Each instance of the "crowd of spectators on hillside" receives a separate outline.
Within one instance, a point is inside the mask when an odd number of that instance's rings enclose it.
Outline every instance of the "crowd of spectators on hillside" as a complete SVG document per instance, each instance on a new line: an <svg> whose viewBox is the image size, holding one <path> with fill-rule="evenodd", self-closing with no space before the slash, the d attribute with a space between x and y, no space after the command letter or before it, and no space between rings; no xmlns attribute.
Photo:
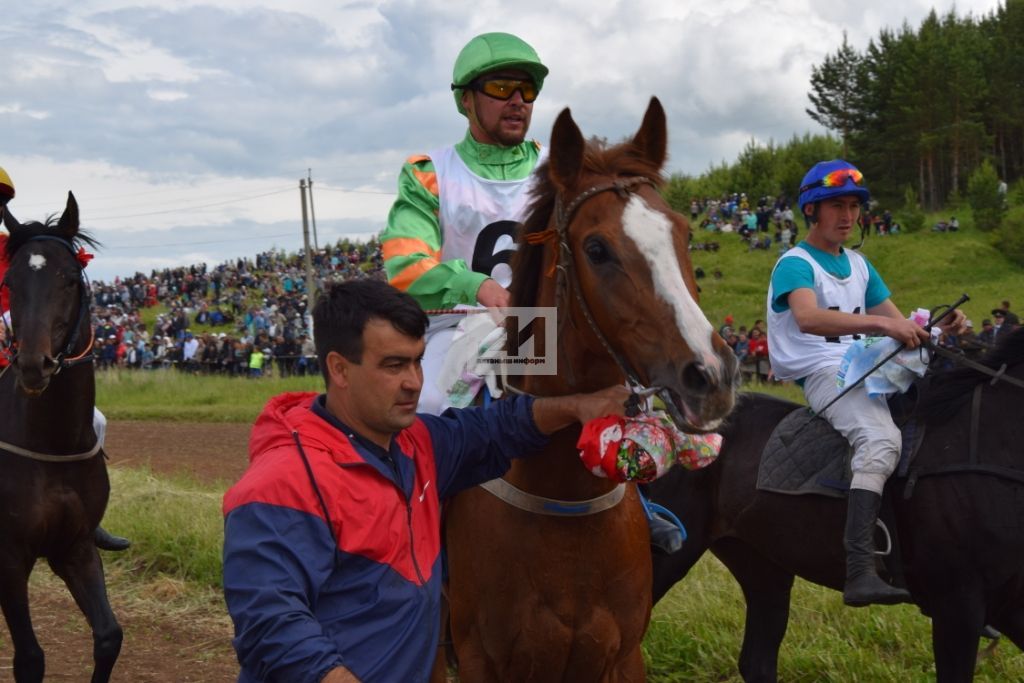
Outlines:
<svg viewBox="0 0 1024 683"><path fill-rule="evenodd" d="M690 205L691 222L702 230L718 233L736 233L748 246L748 250L770 250L777 244L780 252L795 244L798 230L793 210L788 197L760 197L753 206L745 193L731 193L718 198L692 199Z"/></svg>
<svg viewBox="0 0 1024 683"><path fill-rule="evenodd" d="M737 358L743 382L748 383L753 382L764 383L774 381L768 355L768 344L767 329L763 320L759 319L749 326L735 324L734 318L731 314L725 316L722 324L718 329L719 334L733 351Z"/></svg>
<svg viewBox="0 0 1024 683"><path fill-rule="evenodd" d="M141 273L109 283L93 281L94 350L98 367L145 369L176 367L184 371L254 377L275 373L279 376L319 374L310 326L303 255L269 251L257 255L254 259L232 259L209 269L205 264ZM315 285L318 291L331 282L370 277L384 279L383 260L379 244L373 241L365 245L342 243L321 249L311 255ZM166 308L148 325L142 322L142 310L158 306Z"/></svg>
<svg viewBox="0 0 1024 683"><path fill-rule="evenodd" d="M763 320L757 319L749 328L744 325L735 326L733 315L726 315L719 329L719 334L733 350L739 362L743 383L765 383L774 381L768 355L769 340ZM1020 326L1019 318L1011 309L1010 301L1004 300L991 311L992 317L982 320L981 328L976 330L972 321L967 321L967 331L962 335L942 334L938 343L948 349L960 352L969 358L978 358L991 349ZM938 357L934 362L934 369L952 369L956 363L948 358Z"/></svg>
<svg viewBox="0 0 1024 683"><path fill-rule="evenodd" d="M762 250L768 252L775 250L780 254L796 244L801 230L808 230L808 219L801 215L799 221L789 198L783 195L776 197L762 196L752 205L746 193L730 193L717 198L693 198L690 203L691 224L703 231L718 233L736 233L748 246L748 251ZM861 215L862 227L880 236L897 235L902 230L889 210L878 211L873 206ZM955 231L960 227L954 216L949 223L940 223L941 231Z"/></svg>
<svg viewBox="0 0 1024 683"><path fill-rule="evenodd" d="M251 377L275 374L282 377L319 374L309 321L303 255L269 251L250 259L234 259L210 268L205 264L163 270L92 284L96 361L99 368L153 369L174 367L189 372ZM736 193L716 199L692 200L690 210L692 221L703 229L719 233L735 232L754 249L770 250L776 244L780 254L797 242L799 228L787 198L761 197L751 209L746 194ZM341 243L318 250L311 258L317 291L330 282L366 277L385 278L380 244L372 240L367 244ZM729 314L718 331L737 356L744 381L772 382L766 330L763 321L737 326ZM941 344L978 356L1020 324L1005 300L977 330L972 325L966 335L943 337ZM866 218L879 234L897 234L899 229L888 211ZM150 326L142 322L141 310L158 306L165 308ZM718 242L692 240L690 248L717 251Z"/></svg>
<svg viewBox="0 0 1024 683"><path fill-rule="evenodd" d="M982 319L980 329L976 329L972 321L967 320L967 331L962 335L944 334L939 341L944 347L961 352L968 357L977 357L983 355L1020 327L1019 317L1011 309L1011 302L1003 299L998 307L991 309L991 318ZM939 359L939 368L952 368L954 364L950 359Z"/></svg>

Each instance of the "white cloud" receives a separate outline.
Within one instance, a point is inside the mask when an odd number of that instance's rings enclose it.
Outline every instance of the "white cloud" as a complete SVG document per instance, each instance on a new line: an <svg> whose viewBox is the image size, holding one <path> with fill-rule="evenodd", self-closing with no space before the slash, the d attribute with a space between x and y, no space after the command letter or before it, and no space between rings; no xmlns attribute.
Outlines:
<svg viewBox="0 0 1024 683"><path fill-rule="evenodd" d="M794 134L822 130L805 115L810 69L838 47L845 29L853 46L861 48L885 26L917 25L933 7L941 14L954 6L952 0L909 0L896 6L883 0L831 4L804 0L723 0L701 3L660 1L520 0L513 10L498 0L328 2L324 0L41 0L6 6L0 36L6 52L0 70L5 92L0 114L5 167L17 183L18 197L12 207L19 218L38 218L61 207L68 188L76 192L85 222L107 246L90 270L107 273L246 255L273 245L294 249L301 243L297 181L311 167L315 179L317 219L324 239L375 231L385 223L399 166L407 156L462 138L465 127L448 90L453 59L464 42L480 31L507 30L529 39L552 70L534 114L532 136L546 142L555 115L569 105L584 132L616 140L635 132L650 95L660 96L670 118L670 170L697 173L722 160L732 160L748 141L787 140ZM959 14L992 12L999 0L956 2Z"/></svg>

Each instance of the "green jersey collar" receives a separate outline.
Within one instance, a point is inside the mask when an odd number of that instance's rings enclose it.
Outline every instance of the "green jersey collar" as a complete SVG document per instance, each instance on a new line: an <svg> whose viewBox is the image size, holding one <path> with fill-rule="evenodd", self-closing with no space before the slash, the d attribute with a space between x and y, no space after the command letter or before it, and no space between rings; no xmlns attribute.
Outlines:
<svg viewBox="0 0 1024 683"><path fill-rule="evenodd" d="M487 165L501 165L518 163L530 158L531 151L537 147L532 140L525 140L521 143L512 147L505 147L480 143L473 138L471 134L467 129L464 139L455 146L458 153L465 160L471 159L480 164Z"/></svg>

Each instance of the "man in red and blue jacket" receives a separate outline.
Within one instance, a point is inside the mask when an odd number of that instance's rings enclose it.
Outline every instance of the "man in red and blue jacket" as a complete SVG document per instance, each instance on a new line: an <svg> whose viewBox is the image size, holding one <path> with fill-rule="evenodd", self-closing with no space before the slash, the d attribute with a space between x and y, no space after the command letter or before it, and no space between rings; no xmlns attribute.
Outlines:
<svg viewBox="0 0 1024 683"><path fill-rule="evenodd" d="M225 496L224 592L235 627L234 645L241 665L240 681L336 682L345 681L428 681L439 637L441 564L440 500L506 472L512 459L539 449L549 434L574 422L622 412L628 389L616 386L594 394L549 398L518 397L482 408L448 411L440 417L415 414L422 382L421 360L427 319L415 299L383 283L366 279L334 285L320 298L314 310L315 344L327 386L325 395L286 393L271 400L255 423L250 443L250 468Z"/></svg>

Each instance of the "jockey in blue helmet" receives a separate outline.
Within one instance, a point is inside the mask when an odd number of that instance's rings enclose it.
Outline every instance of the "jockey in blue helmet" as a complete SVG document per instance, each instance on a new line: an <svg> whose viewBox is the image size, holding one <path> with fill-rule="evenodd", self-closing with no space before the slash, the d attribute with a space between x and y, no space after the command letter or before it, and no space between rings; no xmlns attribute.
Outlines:
<svg viewBox="0 0 1024 683"><path fill-rule="evenodd" d="M846 552L846 581L843 593L844 603L853 606L910 602L909 592L888 584L878 576L875 565L874 533L884 484L897 464L902 439L883 397L869 395L863 384L853 386L836 403L838 371L848 349L863 335L891 337L908 348L915 348L929 340L929 333L913 321L906 319L890 298L890 290L866 257L842 246L859 223L861 211L870 198L862 173L847 161L838 159L816 163L806 174L799 189L799 207L811 224L806 238L781 256L772 273L767 303L770 359L773 373L779 380L794 380L803 388L808 405L841 433L854 447L844 540ZM966 318L957 310L947 327L958 330Z"/></svg>

